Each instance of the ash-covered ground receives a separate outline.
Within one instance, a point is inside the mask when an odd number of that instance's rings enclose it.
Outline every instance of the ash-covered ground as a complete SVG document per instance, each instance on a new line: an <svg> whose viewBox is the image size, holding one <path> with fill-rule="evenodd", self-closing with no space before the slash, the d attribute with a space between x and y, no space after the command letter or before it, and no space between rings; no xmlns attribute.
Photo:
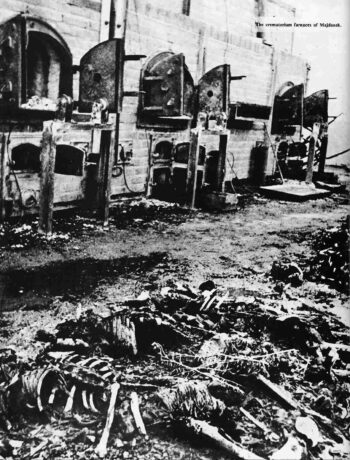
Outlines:
<svg viewBox="0 0 350 460"><path fill-rule="evenodd" d="M82 214L57 215L54 224L55 234L49 239L37 236L35 219L7 224L1 234L1 359L0 386L1 426L0 458L84 459L101 457L100 440L105 427L112 382L118 382L120 386L115 405L115 416L109 433L106 458L163 459L232 459L232 446L241 448L241 459L249 452L260 458L282 460L292 452L290 459L348 459L350 364L348 292L346 249L348 243L347 194L335 194L328 198L300 203L268 200L256 194L250 194L235 213L206 213L145 199L123 203L113 210L109 228L105 229L95 217ZM136 393L147 436L137 424L129 407ZM86 365L89 358L107 360L108 377ZM52 378L43 379L45 389L41 395L36 382L48 368ZM95 391L97 396L94 404L88 399Z"/></svg>

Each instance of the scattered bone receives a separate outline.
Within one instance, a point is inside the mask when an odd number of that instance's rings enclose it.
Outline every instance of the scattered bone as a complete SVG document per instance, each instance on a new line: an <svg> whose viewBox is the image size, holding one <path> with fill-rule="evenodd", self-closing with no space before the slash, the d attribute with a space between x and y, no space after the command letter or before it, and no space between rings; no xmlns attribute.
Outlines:
<svg viewBox="0 0 350 460"><path fill-rule="evenodd" d="M115 406L120 386L118 382L111 385L111 393L110 400L105 426L100 441L98 445L95 449L95 453L101 458L104 458L107 454L107 445L111 428L113 423L114 417Z"/></svg>
<svg viewBox="0 0 350 460"><path fill-rule="evenodd" d="M113 331L115 337L116 343L118 343L125 348L130 349L133 355L137 355L138 350L137 349L136 337L135 332L135 327L134 323L127 318L125 321L122 317L118 316L117 317L113 317L112 321L112 325Z"/></svg>
<svg viewBox="0 0 350 460"><path fill-rule="evenodd" d="M138 396L136 392L132 392L130 395L130 405L131 409L135 422L137 428L140 434L144 435L148 435L147 434L143 420L140 412Z"/></svg>
<svg viewBox="0 0 350 460"><path fill-rule="evenodd" d="M303 435L312 442L312 446L314 447L321 441L321 437L317 426L313 419L309 417L298 417L295 423L295 427L298 432Z"/></svg>
<svg viewBox="0 0 350 460"><path fill-rule="evenodd" d="M264 460L263 458L241 447L235 443L231 440L226 439L221 433L220 435L218 428L204 421L193 419L195 418L189 418L187 422L187 426L194 431L197 435L201 435L209 439L215 443L219 447L223 449L231 454L236 458L240 460Z"/></svg>
<svg viewBox="0 0 350 460"><path fill-rule="evenodd" d="M243 408L241 406L240 410L245 417L246 417L260 429L265 433L266 433L269 431L265 424L264 423L259 421L254 417L247 411Z"/></svg>
<svg viewBox="0 0 350 460"><path fill-rule="evenodd" d="M261 384L269 391L279 400L288 407L293 409L297 409L298 407L298 403L293 399L291 394L284 389L273 383L263 376L262 375L258 375L257 377L257 381Z"/></svg>
<svg viewBox="0 0 350 460"><path fill-rule="evenodd" d="M74 397L76 390L76 385L73 385L70 390L69 394L64 410L64 412L69 412L72 410L74 401Z"/></svg>
<svg viewBox="0 0 350 460"><path fill-rule="evenodd" d="M275 452L270 456L270 460L302 460L304 453L304 449L296 438L291 436L283 446L279 450Z"/></svg>

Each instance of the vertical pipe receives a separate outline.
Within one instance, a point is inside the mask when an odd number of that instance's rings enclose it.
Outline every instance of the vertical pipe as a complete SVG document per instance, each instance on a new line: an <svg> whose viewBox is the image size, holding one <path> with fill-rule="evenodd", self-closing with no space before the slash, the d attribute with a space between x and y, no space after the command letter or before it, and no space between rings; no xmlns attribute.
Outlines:
<svg viewBox="0 0 350 460"><path fill-rule="evenodd" d="M271 169L275 172L277 167L279 168L277 157L275 154L274 147L271 142L270 135L272 127L274 112L274 105L276 89L278 72L278 56L275 48L272 46L271 63L271 75L270 92L269 92L267 105L271 106L271 109L267 125L268 126L264 125L264 144L268 146L268 157L270 152L271 147L273 151L273 156Z"/></svg>
<svg viewBox="0 0 350 460"><path fill-rule="evenodd" d="M301 101L300 118L300 128L299 139L301 142L302 138L303 131L304 115L304 83L302 86L301 97Z"/></svg>
<svg viewBox="0 0 350 460"><path fill-rule="evenodd" d="M27 52L26 52L28 44L29 36L26 29L26 17L21 17L20 27L21 29L21 39L20 54L19 63L21 75L19 82L19 98L18 105L25 103L27 100L28 94L28 90L27 85L28 87L27 67L28 63L27 62Z"/></svg>
<svg viewBox="0 0 350 460"><path fill-rule="evenodd" d="M291 45L290 54L292 55L293 53L294 43L295 35L295 31L293 26L292 30ZM294 24L296 20L296 8L293 8L292 11L294 16L293 21Z"/></svg>
<svg viewBox="0 0 350 460"><path fill-rule="evenodd" d="M120 113L122 109L123 91L124 64L125 44L126 21L127 17L128 0L116 0L115 7L115 27L114 36L116 39L115 64L115 105L116 109L115 132L115 158L117 158L118 153L119 141Z"/></svg>
<svg viewBox="0 0 350 460"><path fill-rule="evenodd" d="M101 162L102 164L99 178L102 189L99 193L99 207L102 212L102 216L105 226L108 226L110 196L111 188L112 172L114 161L118 156L120 121L120 113L122 109L123 91L124 60L125 50L125 38L126 20L128 4L128 0L117 0L114 4L115 10L115 24L114 37L116 38L115 57L115 112L115 128L114 133L103 132L104 143L101 147Z"/></svg>

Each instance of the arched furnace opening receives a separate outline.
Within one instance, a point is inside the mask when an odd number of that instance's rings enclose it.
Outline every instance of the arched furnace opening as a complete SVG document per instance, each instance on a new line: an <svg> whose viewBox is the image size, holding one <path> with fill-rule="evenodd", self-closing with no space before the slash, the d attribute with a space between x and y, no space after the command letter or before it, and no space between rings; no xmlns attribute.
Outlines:
<svg viewBox="0 0 350 460"><path fill-rule="evenodd" d="M0 25L0 66L3 70L0 74L0 114L6 117L9 110L13 114L14 109L24 109L55 110L55 104L58 97L64 94L72 96L72 55L65 41L57 31L46 22L36 17L21 14L5 22ZM41 102L43 98L49 99L53 104Z"/></svg>
<svg viewBox="0 0 350 460"><path fill-rule="evenodd" d="M43 33L33 32L29 33L27 51L27 99L33 96L44 97L55 101L59 95L70 91L66 81L66 72L69 72L64 51L57 41Z"/></svg>
<svg viewBox="0 0 350 460"><path fill-rule="evenodd" d="M56 150L55 173L65 175L83 176L84 151L74 146L66 144L58 144Z"/></svg>
<svg viewBox="0 0 350 460"><path fill-rule="evenodd" d="M33 172L35 173L40 171L41 168L40 155L41 150L39 146L34 145L30 143L24 143L16 146L12 149L11 156L11 167L14 171Z"/></svg>

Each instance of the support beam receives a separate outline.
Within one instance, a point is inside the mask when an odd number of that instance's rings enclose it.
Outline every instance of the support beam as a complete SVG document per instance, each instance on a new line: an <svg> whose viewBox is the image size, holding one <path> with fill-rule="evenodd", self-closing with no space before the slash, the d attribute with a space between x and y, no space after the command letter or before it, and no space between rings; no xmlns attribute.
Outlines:
<svg viewBox="0 0 350 460"><path fill-rule="evenodd" d="M305 182L308 184L312 184L313 172L313 166L315 154L315 147L316 141L314 136L311 136L310 138L308 156L307 165L307 169Z"/></svg>
<svg viewBox="0 0 350 460"><path fill-rule="evenodd" d="M111 188L112 171L114 162L115 140L115 133L113 130L101 129L100 157L97 178L97 206L98 212L103 221L104 226L108 225Z"/></svg>
<svg viewBox="0 0 350 460"><path fill-rule="evenodd" d="M6 138L5 134L2 134L0 144L0 223L3 223L5 218L5 180L6 174L5 170L6 166L5 156L6 146Z"/></svg>
<svg viewBox="0 0 350 460"><path fill-rule="evenodd" d="M219 147L219 152L217 170L215 189L216 190L220 192L224 192L225 167L226 163L226 155L228 139L228 134L220 134Z"/></svg>
<svg viewBox="0 0 350 460"><path fill-rule="evenodd" d="M328 126L323 125L322 128L322 133L320 151L318 170L319 174L324 172L326 160L328 143L328 135L327 130Z"/></svg>
<svg viewBox="0 0 350 460"><path fill-rule="evenodd" d="M125 36L128 5L128 0L115 0L115 25L114 36L116 39L116 47L115 64L116 68L115 73L115 104L116 110L114 139L112 143L114 146L113 160L111 164L110 173L111 173L114 161L118 159L119 138L120 122L120 112L122 111L123 97L124 66L125 54ZM108 224L108 210L105 214L104 224ZM109 180L110 183L111 178Z"/></svg>
<svg viewBox="0 0 350 460"><path fill-rule="evenodd" d="M153 135L151 134L149 135L148 152L148 172L146 186L146 198L151 197L152 193L153 184L153 180L154 168L152 159L153 139Z"/></svg>
<svg viewBox="0 0 350 460"><path fill-rule="evenodd" d="M188 197L188 202L193 210L195 203L197 187L198 166L199 154L200 141L201 133L201 127L199 123L195 129L191 130L190 139L189 154L187 170L186 187L186 193Z"/></svg>
<svg viewBox="0 0 350 460"><path fill-rule="evenodd" d="M318 123L314 123L311 137L310 138L308 155L307 166L306 178L305 182L308 184L312 184L313 174L313 167L315 154L316 144L318 137L320 129L320 125Z"/></svg>
<svg viewBox="0 0 350 460"><path fill-rule="evenodd" d="M57 134L58 128L58 123L54 122L46 122L44 125L44 129L42 138L41 157L40 197L39 200L39 226L38 231L47 235L52 233L52 224L54 200L54 185L56 150L56 143L58 138Z"/></svg>

